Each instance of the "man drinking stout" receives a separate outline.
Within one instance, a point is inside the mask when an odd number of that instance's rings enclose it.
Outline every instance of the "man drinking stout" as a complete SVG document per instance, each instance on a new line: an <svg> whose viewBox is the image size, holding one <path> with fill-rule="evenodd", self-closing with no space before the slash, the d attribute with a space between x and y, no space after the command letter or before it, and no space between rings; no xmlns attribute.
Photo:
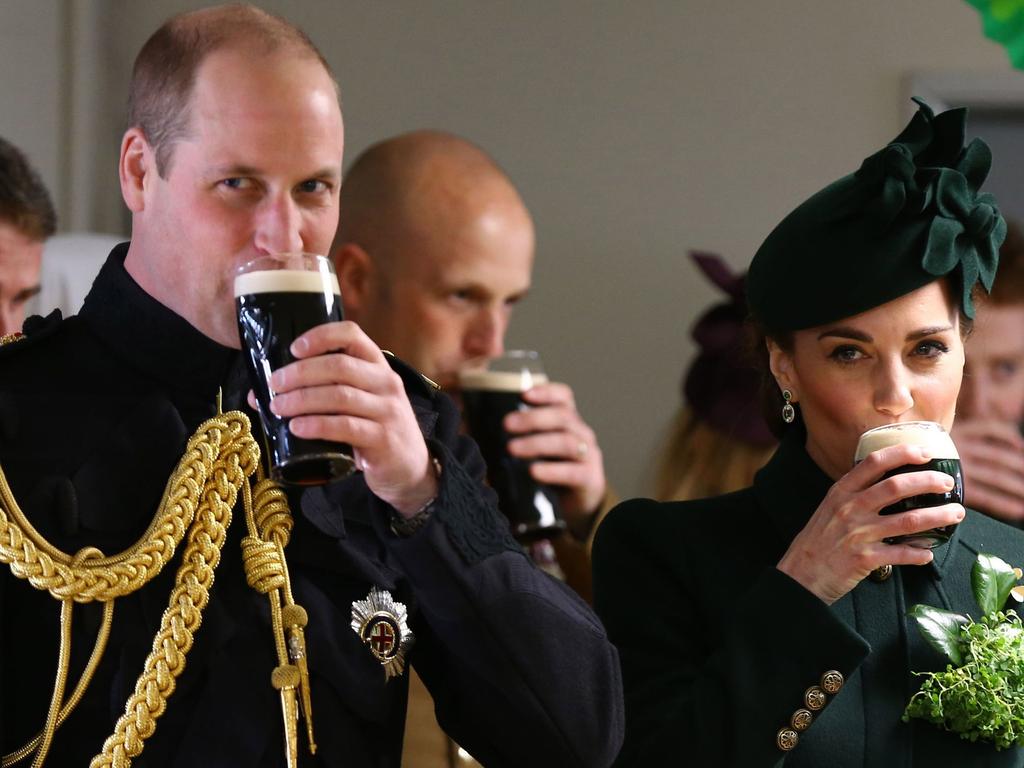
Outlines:
<svg viewBox="0 0 1024 768"><path fill-rule="evenodd" d="M347 317L361 325L376 343L393 352L459 398L459 371L503 354L505 333L514 308L530 289L535 239L532 218L508 175L482 149L454 135L433 131L416 131L385 140L364 151L351 166L342 184L340 221L332 249ZM595 435L577 409L572 389L565 383L549 382L529 388L522 396L531 409L508 414L501 427L514 437L507 444L511 455L531 462L528 469L533 480L557 488L560 508L569 530L555 539L534 543L530 555L546 570L562 578L589 602L591 594L589 544L597 523L613 502L606 483L602 454ZM404 756L403 764L412 768L446 765L450 748L438 735L433 709L421 686L413 688L407 737L419 743Z"/></svg>
<svg viewBox="0 0 1024 768"><path fill-rule="evenodd" d="M534 226L529 212L507 174L481 149L458 136L434 131L417 131L388 139L370 147L356 159L344 179L339 227L332 250L347 316L362 326L373 339L457 396L460 371L501 355L512 310L529 291L534 255ZM534 460L529 472L538 481L558 488L562 511L574 538L583 543L606 508L607 489L601 452L595 435L577 410L572 389L566 384L550 382L533 387L522 395L531 408L508 415L503 425L512 436L508 450L517 457ZM572 584L589 596L589 563L569 551L559 560L581 576Z"/></svg>
<svg viewBox="0 0 1024 768"><path fill-rule="evenodd" d="M938 423L917 421L891 424L869 430L862 435L858 443L855 458L855 465L872 453L891 446L906 445L919 447L933 458L922 464L912 464L889 471L884 477L930 470L944 473L953 478L954 487L945 493L926 493L909 496L881 509L879 514L887 515L900 513L915 509L940 506L951 503L964 504L964 483L959 454L948 433ZM919 533L888 537L885 541L890 544L908 544L924 548L933 548L947 542L957 524L950 524Z"/></svg>
<svg viewBox="0 0 1024 768"><path fill-rule="evenodd" d="M617 654L586 604L538 570L512 540L483 479L484 466L452 403L411 368L389 357L351 321L327 322L299 335L288 348L295 360L272 372L273 409L295 437L350 444L360 471L329 485L280 492L256 480L256 415L246 404L250 386L241 354L233 284L239 265L279 253L327 253L337 222L344 135L337 85L323 57L302 32L284 20L247 5L225 5L175 16L147 41L135 62L119 165L122 194L132 214L132 240L113 249L76 318L29 319L24 339L0 346L0 463L14 497L4 521L19 528L24 547L4 549L0 610L5 647L0 666L0 749L18 752L49 724L38 755L52 766L119 765L278 768L304 764L399 767L410 664L434 692L438 711L452 734L487 765L608 766L622 741L622 711ZM66 698L53 680L75 681L99 637L99 660L69 716L58 718ZM60 584L24 576L55 571L38 552L50 553Z"/></svg>

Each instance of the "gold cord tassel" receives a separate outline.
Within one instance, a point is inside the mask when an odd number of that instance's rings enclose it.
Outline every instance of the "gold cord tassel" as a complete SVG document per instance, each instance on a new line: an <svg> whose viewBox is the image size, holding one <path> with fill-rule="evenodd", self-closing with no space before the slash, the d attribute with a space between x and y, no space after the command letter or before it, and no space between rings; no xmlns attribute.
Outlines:
<svg viewBox="0 0 1024 768"><path fill-rule="evenodd" d="M281 665L274 669L271 678L272 685L280 691L286 747L286 756L287 768L298 768L298 711L295 690L299 683L299 672L293 665Z"/></svg>
<svg viewBox="0 0 1024 768"><path fill-rule="evenodd" d="M275 671L286 669L294 670L297 676L294 685L279 688L286 713L286 747L290 754L296 734L289 730L288 710L296 702L295 689L298 688L302 716L305 721L309 752L314 755L316 750L314 735L310 687L304 631L308 618L305 610L294 602L284 550L289 540L294 521L284 492L279 485L263 477L260 469L251 494L243 488L243 497L249 534L242 541L243 558L248 584L254 589L268 596L279 665Z"/></svg>

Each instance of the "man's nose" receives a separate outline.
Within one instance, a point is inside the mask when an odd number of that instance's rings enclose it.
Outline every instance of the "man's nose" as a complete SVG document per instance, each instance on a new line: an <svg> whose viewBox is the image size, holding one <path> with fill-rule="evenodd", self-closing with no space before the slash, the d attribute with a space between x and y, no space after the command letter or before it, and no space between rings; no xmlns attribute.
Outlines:
<svg viewBox="0 0 1024 768"><path fill-rule="evenodd" d="M507 320L503 309L484 309L477 314L467 334L465 345L467 354L471 357L495 358L504 353L504 337L507 325Z"/></svg>
<svg viewBox="0 0 1024 768"><path fill-rule="evenodd" d="M268 198L258 209L256 215L254 242L256 249L264 254L297 253L303 251L303 242L301 234L302 217L297 205L289 194L281 194Z"/></svg>

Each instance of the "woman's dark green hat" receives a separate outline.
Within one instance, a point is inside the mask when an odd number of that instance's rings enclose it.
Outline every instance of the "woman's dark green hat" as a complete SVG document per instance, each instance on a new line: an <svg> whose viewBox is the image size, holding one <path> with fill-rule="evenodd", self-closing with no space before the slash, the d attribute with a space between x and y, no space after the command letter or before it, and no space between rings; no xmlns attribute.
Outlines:
<svg viewBox="0 0 1024 768"><path fill-rule="evenodd" d="M986 292L991 289L998 262L998 251L1007 231L993 195L979 192L992 164L989 147L977 137L964 148L966 109L953 109L937 115L924 103L915 99L920 108L903 132L887 146L864 160L859 170L832 183L797 207L775 228L755 254L746 283L752 316L769 332L805 329L840 320L886 303L947 275L967 317L975 315L970 292L979 281Z"/></svg>

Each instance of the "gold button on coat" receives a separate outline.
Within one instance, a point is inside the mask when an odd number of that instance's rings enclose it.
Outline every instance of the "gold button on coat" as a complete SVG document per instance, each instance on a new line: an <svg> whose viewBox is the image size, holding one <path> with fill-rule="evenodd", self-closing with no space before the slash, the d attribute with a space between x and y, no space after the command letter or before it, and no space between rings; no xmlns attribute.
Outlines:
<svg viewBox="0 0 1024 768"><path fill-rule="evenodd" d="M830 670L823 674L820 684L821 688L829 695L834 695L840 691L845 681L843 675L839 672L835 670Z"/></svg>
<svg viewBox="0 0 1024 768"><path fill-rule="evenodd" d="M799 736L797 732L789 728L784 727L777 732L777 745L780 750L788 752L795 748L799 741Z"/></svg>
<svg viewBox="0 0 1024 768"><path fill-rule="evenodd" d="M806 690L804 699L805 707L813 712L821 711L827 702L827 696L820 686L812 686Z"/></svg>
<svg viewBox="0 0 1024 768"><path fill-rule="evenodd" d="M803 732L811 725L813 718L812 712L807 709L802 708L795 711L791 718L791 725L794 730L799 732Z"/></svg>

